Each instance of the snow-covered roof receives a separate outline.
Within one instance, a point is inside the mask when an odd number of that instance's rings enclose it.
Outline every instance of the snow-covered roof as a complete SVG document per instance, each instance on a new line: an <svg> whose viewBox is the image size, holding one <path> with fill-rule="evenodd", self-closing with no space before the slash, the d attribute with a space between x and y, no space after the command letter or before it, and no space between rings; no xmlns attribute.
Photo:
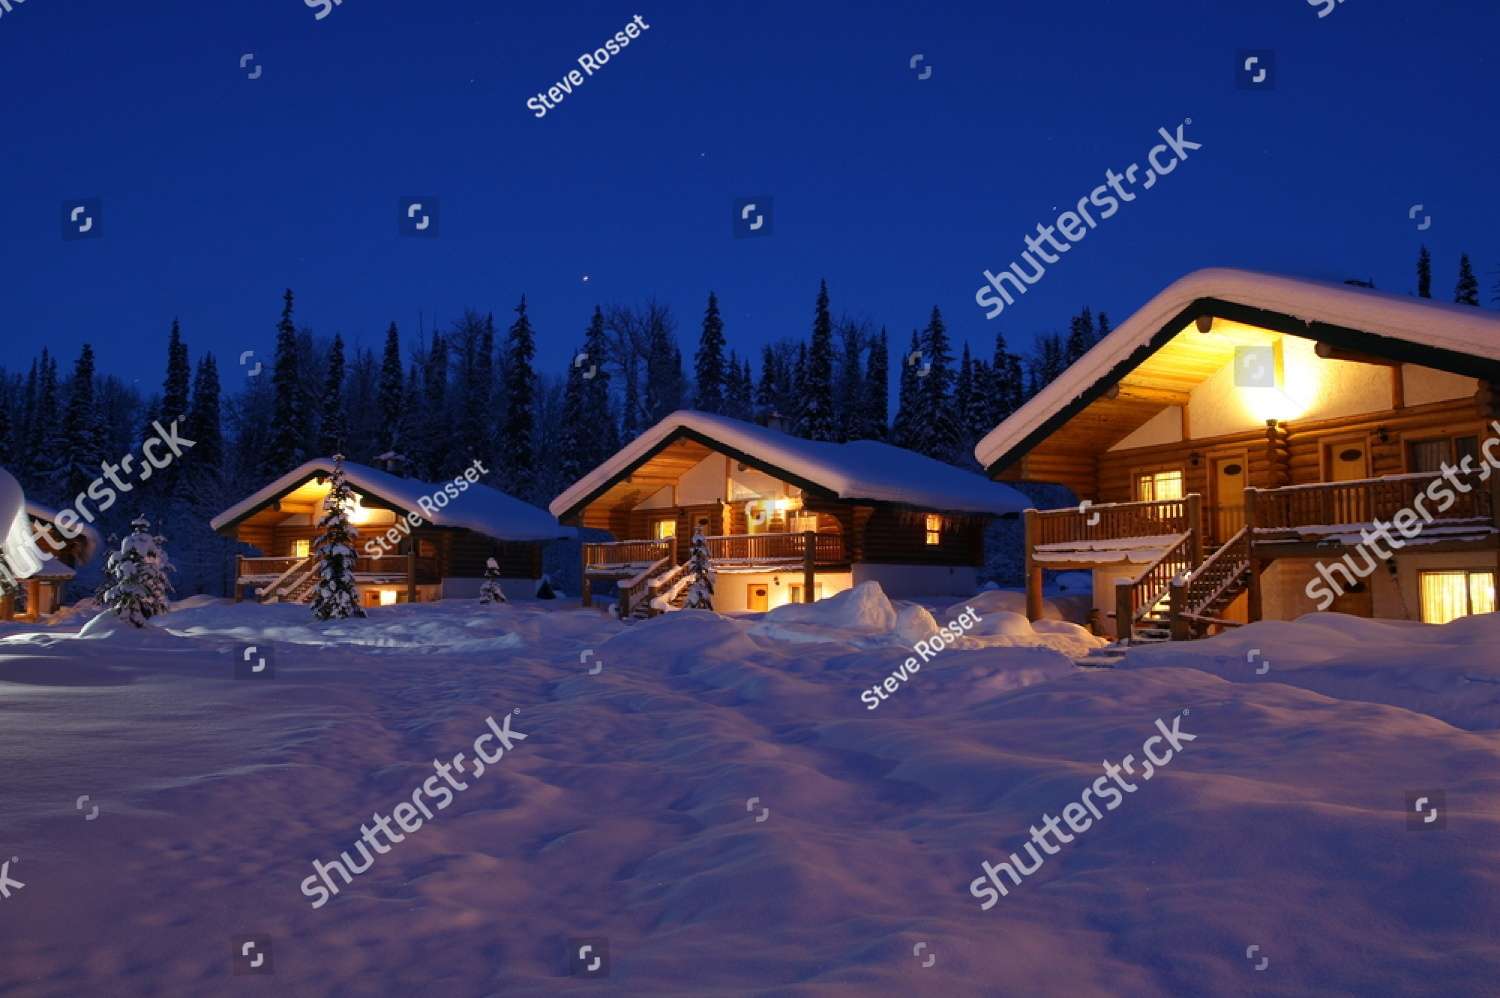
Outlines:
<svg viewBox="0 0 1500 998"><path fill-rule="evenodd" d="M104 540L97 530L83 522L79 522L72 530L82 541L81 564L85 564L95 556L104 545ZM33 500L26 500L26 512L32 517L51 523L55 523L59 514L59 510ZM59 528L54 528L55 534L61 541L63 531Z"/></svg>
<svg viewBox="0 0 1500 998"><path fill-rule="evenodd" d="M554 515L564 515L603 489L680 433L690 430L712 442L825 489L842 499L896 503L933 511L1000 515L1020 512L1032 503L1016 490L979 475L902 448L871 440L835 443L804 440L770 428L721 415L681 409L666 416L557 497L548 505Z"/></svg>
<svg viewBox="0 0 1500 998"><path fill-rule="evenodd" d="M343 462L345 478L357 492L371 495L411 513L436 526L468 529L500 541L539 541L576 537L576 529L563 526L546 511L486 485L473 484L439 509L433 502L430 514L418 500L442 494L446 483L435 484L402 477L357 463ZM210 520L215 531L242 518L277 497L291 491L316 476L331 476L335 462L330 458L315 458L287 473Z"/></svg>
<svg viewBox="0 0 1500 998"><path fill-rule="evenodd" d="M1214 314L1208 303L1225 303L1290 317L1309 325L1317 323L1360 331L1378 338L1365 346L1378 350L1380 337L1404 345L1474 357L1500 365L1500 313L1385 293L1361 287L1226 268L1213 268L1195 271L1169 285L980 441L973 452L982 466L989 468L1035 434L1047 420L1111 376L1172 324L1189 322L1196 316L1184 314L1196 303L1206 303L1198 314Z"/></svg>

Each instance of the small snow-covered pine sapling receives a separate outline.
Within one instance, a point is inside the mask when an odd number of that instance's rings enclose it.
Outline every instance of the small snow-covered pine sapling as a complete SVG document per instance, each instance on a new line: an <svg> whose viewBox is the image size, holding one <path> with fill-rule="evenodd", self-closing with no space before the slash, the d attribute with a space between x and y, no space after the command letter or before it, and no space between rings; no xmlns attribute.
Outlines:
<svg viewBox="0 0 1500 998"><path fill-rule="evenodd" d="M713 610L713 594L712 567L706 540L700 532L695 532L692 543L689 566L689 572L692 578L685 604L685 608Z"/></svg>
<svg viewBox="0 0 1500 998"><path fill-rule="evenodd" d="M162 547L165 539L149 534L150 524L144 517L139 517L131 523L132 531L108 557L106 564L107 581L102 594L102 599L109 611L136 627L143 627L149 618L166 612L168 607L167 595L173 590L166 573L173 569Z"/></svg>
<svg viewBox="0 0 1500 998"><path fill-rule="evenodd" d="M508 602L500 584L501 575L499 567L494 558L487 558L483 582L480 589L480 604L504 603Z"/></svg>
<svg viewBox="0 0 1500 998"><path fill-rule="evenodd" d="M318 561L319 583L312 598L312 611L319 620L367 616L360 602L355 577L356 542L359 532L349 523L348 514L354 503L353 496L344 476L342 455L335 455L333 471L330 476L330 490L324 502L325 512L318 525L322 532L314 546L314 553Z"/></svg>
<svg viewBox="0 0 1500 998"><path fill-rule="evenodd" d="M556 592L548 575L544 573L538 581L535 591L535 598L542 600L551 600L556 598Z"/></svg>

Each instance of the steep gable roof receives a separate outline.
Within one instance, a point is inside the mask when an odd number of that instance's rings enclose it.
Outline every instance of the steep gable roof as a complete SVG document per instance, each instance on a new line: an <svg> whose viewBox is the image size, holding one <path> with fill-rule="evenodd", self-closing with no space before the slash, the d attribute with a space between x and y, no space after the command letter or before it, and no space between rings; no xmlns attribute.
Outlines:
<svg viewBox="0 0 1500 998"><path fill-rule="evenodd" d="M485 485L473 484L441 508L423 509L419 500L442 492L446 483L436 484L405 478L360 464L344 462L345 478L357 492L369 494L399 509L414 513L435 526L467 529L501 541L540 541L576 537L576 529L563 526L544 510ZM335 465L331 458L315 458L292 470L210 520L213 530L222 530L314 478L330 476Z"/></svg>
<svg viewBox="0 0 1500 998"><path fill-rule="evenodd" d="M804 440L770 428L721 415L681 409L669 414L549 503L550 512L560 517L569 517L673 441L683 436L695 437L708 446L792 479L794 484L812 485L842 499L899 504L939 512L1001 515L1020 512L1031 502L1017 491L976 474L902 448L871 440L835 443Z"/></svg>
<svg viewBox="0 0 1500 998"><path fill-rule="evenodd" d="M1500 315L1477 308L1385 293L1365 288L1233 269L1215 268L1193 272L1168 286L982 439L973 451L980 464L993 473L1010 464L1111 388L1199 317L1213 316L1390 359L1500 381Z"/></svg>

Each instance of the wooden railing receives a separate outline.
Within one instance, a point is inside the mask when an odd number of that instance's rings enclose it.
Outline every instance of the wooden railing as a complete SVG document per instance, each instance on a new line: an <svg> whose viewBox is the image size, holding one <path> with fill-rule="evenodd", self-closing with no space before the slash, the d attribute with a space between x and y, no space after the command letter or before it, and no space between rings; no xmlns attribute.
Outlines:
<svg viewBox="0 0 1500 998"><path fill-rule="evenodd" d="M238 560L237 577L241 579L266 576L283 577L297 567L305 558L296 556L284 557L259 557L241 556Z"/></svg>
<svg viewBox="0 0 1500 998"><path fill-rule="evenodd" d="M1198 526L1198 494L1192 494L1182 499L1105 504L1092 504L1062 509L1027 511L1033 522L1032 543L1040 545L1099 539L1112 539L1184 533Z"/></svg>
<svg viewBox="0 0 1500 998"><path fill-rule="evenodd" d="M1416 499L1437 479L1443 477L1440 473L1428 473L1262 490L1246 489L1247 519L1258 529L1285 529L1323 525L1366 524L1376 519L1389 520L1401 509L1414 508ZM1491 489L1480 485L1478 474L1456 476L1459 482L1470 487L1470 491L1464 492L1450 485L1444 486L1457 497L1452 506L1439 514L1433 508L1433 514L1444 519L1494 519ZM1437 506L1429 497L1424 497L1424 505Z"/></svg>
<svg viewBox="0 0 1500 998"><path fill-rule="evenodd" d="M675 545L673 538L595 543L583 544L584 571L592 569L607 570L612 567L639 564L651 564L663 558L674 557Z"/></svg>
<svg viewBox="0 0 1500 998"><path fill-rule="evenodd" d="M619 601L619 616L621 620L627 619L635 607L645 595L653 579L667 571L672 564L671 556L667 556L658 560L631 578L623 581L618 585Z"/></svg>
<svg viewBox="0 0 1500 998"><path fill-rule="evenodd" d="M800 562L806 558L806 533L759 533L757 534L723 535L705 538L711 560L751 563ZM836 564L847 560L842 535L833 533L817 533L814 540L814 562L820 564Z"/></svg>
<svg viewBox="0 0 1500 998"><path fill-rule="evenodd" d="M1174 582L1170 595L1170 602L1174 640L1188 639L1195 624L1223 623L1206 615L1207 609L1237 583L1251 563L1251 531L1243 527L1195 569L1186 580L1180 583Z"/></svg>
<svg viewBox="0 0 1500 998"><path fill-rule="evenodd" d="M1165 552L1134 580L1120 580L1116 586L1116 637L1123 640L1133 637L1135 625L1138 620L1167 596L1173 579L1193 568L1196 544L1194 531L1187 531Z"/></svg>

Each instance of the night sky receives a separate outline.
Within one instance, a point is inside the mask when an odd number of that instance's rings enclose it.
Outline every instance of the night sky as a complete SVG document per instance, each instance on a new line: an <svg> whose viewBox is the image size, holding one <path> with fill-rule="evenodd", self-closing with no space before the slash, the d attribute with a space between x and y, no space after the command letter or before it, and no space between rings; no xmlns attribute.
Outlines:
<svg viewBox="0 0 1500 998"><path fill-rule="evenodd" d="M1373 278L1382 289L1409 292L1419 243L1433 249L1435 296L1451 300L1459 252L1471 252L1488 308L1500 255L1494 180L1500 134L1495 125L1500 9L1491 0L1347 0L1323 18L1304 0L1028 3L499 3L483 0L345 0L321 21L302 0L14 0L0 19L0 91L5 93L0 326L13 371L47 344L69 364L83 341L95 344L101 369L159 387L168 325L179 316L194 355L214 349L231 390L237 354L250 348L269 358L282 288L296 290L299 324L376 347L387 323L451 322L465 306L494 311L503 329L524 292L539 334L539 369L561 372L596 303L669 302L689 363L707 290L719 292L731 347L756 354L767 340L808 334L818 279L828 278L834 309L890 326L895 353L937 303L955 335L987 357L997 328L1022 347L1087 304L1119 321L1172 280L1201 266L1230 265L1332 279ZM1018 258L1024 236L1149 151L1157 133L1185 120L1202 149L1075 246L1028 295L992 322L973 301L984 271ZM651 27L540 120L525 105L638 15ZM399 199L413 194L441 199L437 238L398 235ZM769 195L774 204L769 236L733 238L734 200ZM64 200L101 198L98 239L62 239ZM1274 90L1239 90L1235 74L1241 50L1272 50Z"/></svg>

